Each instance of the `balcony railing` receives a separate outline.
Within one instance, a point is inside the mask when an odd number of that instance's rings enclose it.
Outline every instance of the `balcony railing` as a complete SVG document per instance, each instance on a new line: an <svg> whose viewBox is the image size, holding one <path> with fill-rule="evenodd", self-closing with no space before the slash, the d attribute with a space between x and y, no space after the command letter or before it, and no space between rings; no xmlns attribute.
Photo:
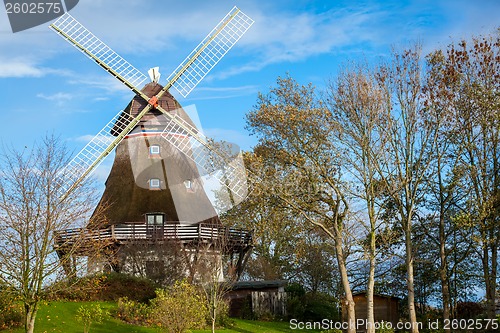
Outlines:
<svg viewBox="0 0 500 333"><path fill-rule="evenodd" d="M76 243L88 243L98 241L107 241L111 243L122 243L145 240L143 241L158 241L167 240L178 241L184 243L205 241L206 242L217 242L235 250L251 245L252 239L252 233L246 230L226 227L218 225L208 224L185 224L177 222L175 223L166 223L163 225L151 225L131 223L112 225L106 228L94 230L78 228L56 231L56 244L60 247L70 246Z"/></svg>

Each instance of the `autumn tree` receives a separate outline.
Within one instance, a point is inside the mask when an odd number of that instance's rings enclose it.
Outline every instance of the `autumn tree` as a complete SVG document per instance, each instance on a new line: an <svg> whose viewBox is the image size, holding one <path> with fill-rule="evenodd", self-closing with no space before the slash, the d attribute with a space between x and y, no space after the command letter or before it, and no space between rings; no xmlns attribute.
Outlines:
<svg viewBox="0 0 500 333"><path fill-rule="evenodd" d="M69 160L68 152L62 143L54 137L46 137L42 142L29 149L17 150L13 148L4 148L0 158L2 176L0 180L0 280L12 289L23 305L25 313L25 332L33 333L37 312L44 295L44 287L59 277L65 264L72 262L75 249L67 249L59 258L56 254L55 231L81 225L93 211L96 197L91 187L86 183L72 191L62 201L55 180L60 177L59 173Z"/></svg>
<svg viewBox="0 0 500 333"><path fill-rule="evenodd" d="M259 149L266 154L265 158L274 166L273 171L278 174L287 173L290 183L275 183L267 190L301 220L323 231L334 243L336 259L344 292L349 328L348 332L355 332L355 320L354 305L346 263L346 234L351 231L347 227L349 207L345 185L341 177L340 166L342 162L341 155L336 148L336 141L331 128L331 113L319 100L312 85L302 86L289 77L278 78L276 87L267 94L260 94L256 106L247 116L248 129L259 138Z"/></svg>
<svg viewBox="0 0 500 333"><path fill-rule="evenodd" d="M365 64L352 64L339 73L336 79L331 82L327 92L327 105L331 112L331 128L335 130L337 148L342 154L342 170L351 185L349 191L359 204L360 214L359 222L366 227L366 241L361 245L365 250L369 266L366 290L367 300L367 332L375 333L375 325L373 297L375 284L375 276L377 252L377 236L380 240L381 222L379 218L380 213L381 187L380 164L386 153L386 136L385 111L390 107L388 104L390 100L377 80L374 71Z"/></svg>
<svg viewBox="0 0 500 333"><path fill-rule="evenodd" d="M222 216L224 224L243 229L252 230L253 247L246 266L246 277L253 279L273 280L290 278L296 269L295 265L296 243L300 242L303 231L302 225L296 222L294 214L275 196L268 189L278 184L292 183L287 178L286 173L277 174L275 168L265 157L266 153L257 147L253 152L245 152L244 157L245 166L249 173L248 180L249 196L234 209L228 211Z"/></svg>
<svg viewBox="0 0 500 333"><path fill-rule="evenodd" d="M407 273L406 279L407 285L409 318L412 325L411 332L418 333L417 315L415 305L414 263L415 259L413 244L413 223L417 216L417 211L423 196L424 179L428 170L430 161L426 158L426 150L435 144L437 139L434 129L423 126L422 74L421 47L417 45L402 52L394 52L392 60L387 64L380 67L378 78L379 82L385 87L385 93L390 102L385 110L386 126L386 131L388 135L387 154L382 161L381 174L388 196L393 203L397 215L397 220L401 228L404 240L406 269Z"/></svg>
<svg viewBox="0 0 500 333"><path fill-rule="evenodd" d="M442 89L445 93L441 98L452 111L455 119L458 134L455 138L454 144L458 145L462 150L458 160L458 165L463 171L463 181L460 190L467 195L461 208L462 213L458 220L465 227L469 227L474 233L475 248L482 264L482 272L486 294L488 318L495 318L495 299L498 275L498 254L500 242L500 117L499 111L500 102L500 31L493 36L474 38L470 44L464 41L449 46L445 54L437 53L433 59L442 77Z"/></svg>

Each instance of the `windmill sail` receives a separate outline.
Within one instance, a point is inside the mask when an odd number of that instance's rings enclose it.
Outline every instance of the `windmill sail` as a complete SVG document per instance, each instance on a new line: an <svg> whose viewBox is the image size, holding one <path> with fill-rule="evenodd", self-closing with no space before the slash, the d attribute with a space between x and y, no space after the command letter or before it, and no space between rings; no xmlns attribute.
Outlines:
<svg viewBox="0 0 500 333"><path fill-rule="evenodd" d="M125 124L118 126L123 130L111 139L102 133L109 129L109 124L91 140L91 142L80 151L74 159L61 173L61 178L71 175L68 179L58 180L65 185L61 187L61 193L65 193L77 185L99 165L102 161L139 122L143 116L153 108L159 110L174 124L203 146L213 153L218 151L210 150L208 141L196 129L186 125L159 105L157 101L173 86L185 98L194 88L222 58L252 25L253 21L235 6L197 47L190 54L169 77L166 86L154 96L148 96L141 91L139 86L148 78L99 39L69 14L65 14L52 24L51 28L70 43L123 83L148 103L134 119L127 119ZM110 123L119 119L115 116ZM183 147L175 147L181 151Z"/></svg>
<svg viewBox="0 0 500 333"><path fill-rule="evenodd" d="M67 12L49 26L51 28L72 45L98 64L103 68L122 82L131 89L135 90L143 84L147 80L146 76L114 51Z"/></svg>
<svg viewBox="0 0 500 333"><path fill-rule="evenodd" d="M235 6L206 37L186 58L174 71L167 79L169 85L173 86L183 97L187 97L196 86L226 54L246 32L252 25L254 21L242 12Z"/></svg>
<svg viewBox="0 0 500 333"><path fill-rule="evenodd" d="M161 136L189 158L197 165L201 175L210 175L220 182L220 184L228 188L230 192L228 197L219 197L223 202L219 204L225 209L241 202L245 198L247 193L246 176L246 170L243 163L241 153L239 151L232 151L231 147L226 144L221 144L217 145L209 142L200 132L195 137L190 134L196 129L192 128L189 132L184 129L193 127L176 115L168 121ZM186 140L186 137L197 141Z"/></svg>

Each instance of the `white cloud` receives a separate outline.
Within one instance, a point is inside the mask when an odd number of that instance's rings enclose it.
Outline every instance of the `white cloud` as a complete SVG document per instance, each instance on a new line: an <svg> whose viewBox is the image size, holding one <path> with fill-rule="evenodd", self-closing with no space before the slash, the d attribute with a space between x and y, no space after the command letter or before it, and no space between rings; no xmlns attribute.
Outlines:
<svg viewBox="0 0 500 333"><path fill-rule="evenodd" d="M41 93L37 94L36 97L51 101L59 101L63 102L68 101L73 99L73 95L71 94L60 92L50 95L48 95Z"/></svg>
<svg viewBox="0 0 500 333"><path fill-rule="evenodd" d="M245 85L247 86L231 87L197 87L193 94L189 96L189 101L204 100L222 99L226 99L257 94L259 87L256 85Z"/></svg>
<svg viewBox="0 0 500 333"><path fill-rule="evenodd" d="M69 84L76 85L86 85L103 91L101 92L112 93L117 93L130 92L130 89L128 88L122 83L117 79L108 75L103 74L102 76L91 76L85 77L79 76L75 76L68 81Z"/></svg>
<svg viewBox="0 0 500 333"><path fill-rule="evenodd" d="M14 59L8 60L4 59L0 59L0 78L11 78L34 77L41 77L47 74L49 71L45 69L39 67L35 64L23 59Z"/></svg>

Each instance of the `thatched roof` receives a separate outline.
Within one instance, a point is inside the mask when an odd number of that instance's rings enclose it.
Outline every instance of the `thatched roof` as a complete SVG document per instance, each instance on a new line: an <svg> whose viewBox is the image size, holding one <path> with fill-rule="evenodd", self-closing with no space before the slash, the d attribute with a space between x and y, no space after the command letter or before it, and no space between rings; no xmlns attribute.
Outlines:
<svg viewBox="0 0 500 333"><path fill-rule="evenodd" d="M193 162L158 134L165 128L165 117L158 111L154 109L147 113L132 132L117 146L114 162L106 183L106 187L96 212L101 211L104 205L111 205L105 211L106 225L130 222L144 223L146 213L163 213L166 221L207 222L218 223L218 218L213 207L203 189L197 168ZM167 110L174 111L185 120L193 124L185 112L180 107L179 103L167 91L158 103ZM135 97L124 111L123 116L135 116L146 103L140 97ZM143 90L149 97L155 94L163 87L154 83L150 83ZM149 183L152 178L160 179L160 188L153 190L149 188ZM160 156L150 156L149 146L156 145L160 147ZM192 186L188 189L185 183L188 179Z"/></svg>

